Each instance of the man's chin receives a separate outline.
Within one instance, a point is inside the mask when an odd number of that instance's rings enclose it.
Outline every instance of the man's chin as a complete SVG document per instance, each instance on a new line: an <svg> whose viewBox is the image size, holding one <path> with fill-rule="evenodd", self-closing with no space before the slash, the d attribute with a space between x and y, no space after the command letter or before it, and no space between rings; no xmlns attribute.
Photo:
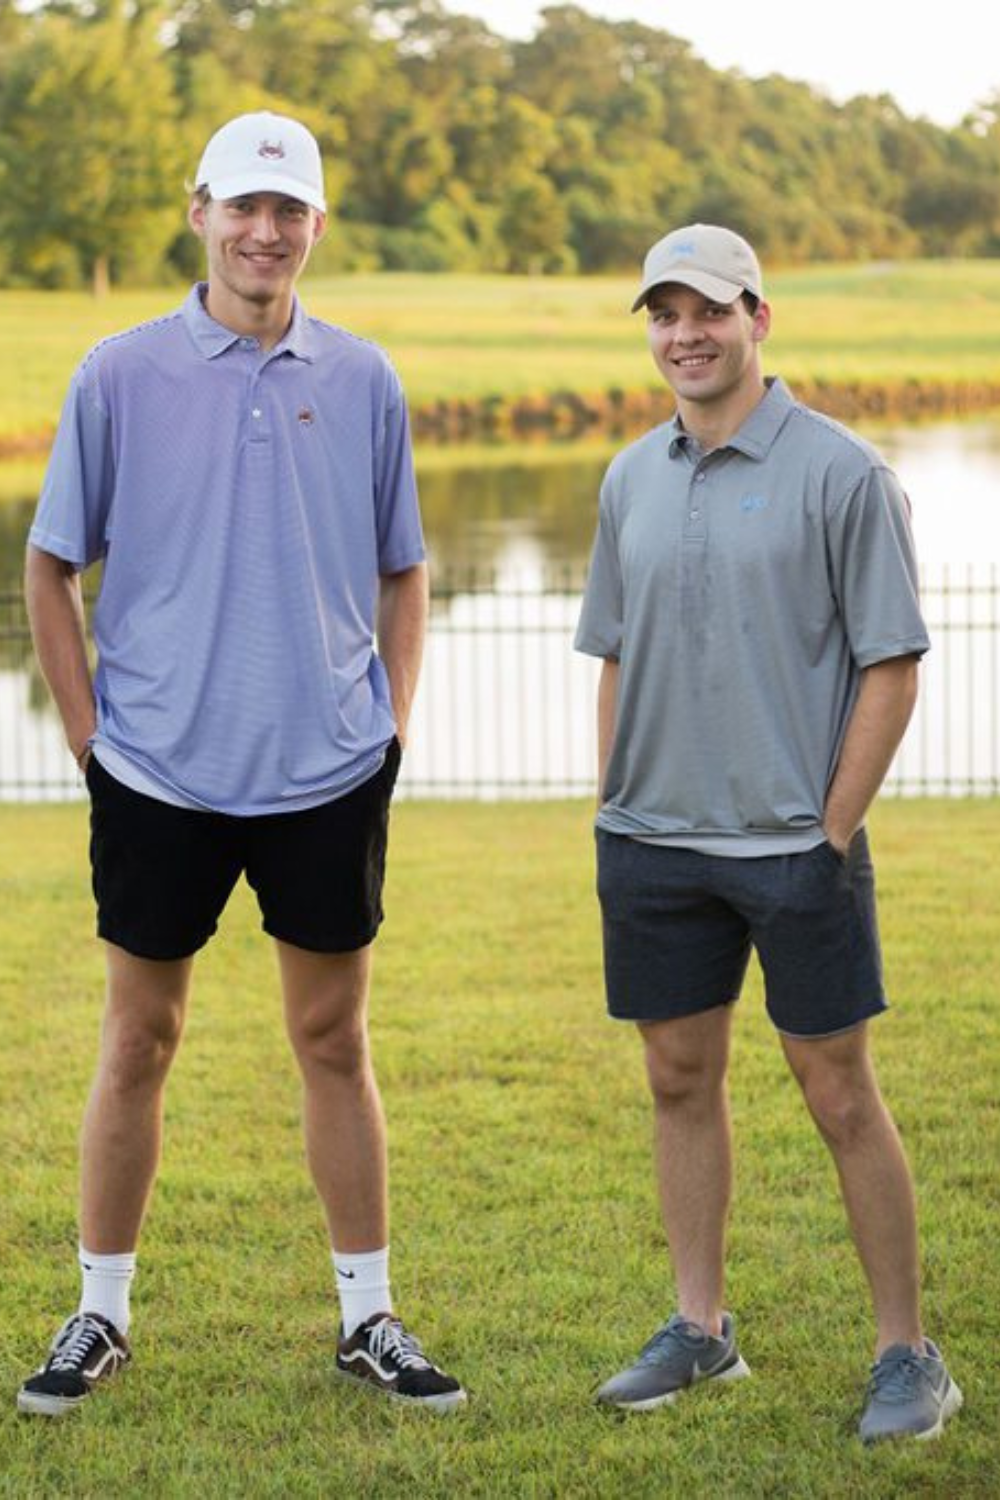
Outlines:
<svg viewBox="0 0 1000 1500"><path fill-rule="evenodd" d="M241 290L241 295L244 300L260 307L266 307L272 305L282 294L284 288L276 285L268 285L254 284Z"/></svg>

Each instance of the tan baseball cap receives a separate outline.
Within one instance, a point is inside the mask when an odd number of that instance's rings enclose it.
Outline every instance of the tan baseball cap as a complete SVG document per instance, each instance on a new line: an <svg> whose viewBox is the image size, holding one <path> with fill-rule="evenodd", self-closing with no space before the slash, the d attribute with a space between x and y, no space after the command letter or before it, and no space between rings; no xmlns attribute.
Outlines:
<svg viewBox="0 0 1000 1500"><path fill-rule="evenodd" d="M645 257L641 287L630 311L635 312L645 306L654 288L665 283L677 283L692 287L713 301L723 304L733 302L744 292L749 292L759 299L763 297L761 269L755 253L747 241L729 229L716 225L694 224L673 231L653 245Z"/></svg>
<svg viewBox="0 0 1000 1500"><path fill-rule="evenodd" d="M298 121L266 111L240 115L226 123L212 136L204 150L195 180L196 188L207 187L213 199L226 200L257 192L274 192L295 198L324 213L326 208L321 157L318 144L309 130Z"/></svg>

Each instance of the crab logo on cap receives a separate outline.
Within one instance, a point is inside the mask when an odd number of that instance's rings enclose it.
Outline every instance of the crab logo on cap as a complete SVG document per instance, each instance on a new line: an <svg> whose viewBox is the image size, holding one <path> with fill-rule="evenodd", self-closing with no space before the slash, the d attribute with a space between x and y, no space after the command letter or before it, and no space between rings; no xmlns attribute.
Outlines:
<svg viewBox="0 0 1000 1500"><path fill-rule="evenodd" d="M262 158L269 160L281 160L285 158L285 148L281 142L272 143L265 139L259 145L257 154Z"/></svg>

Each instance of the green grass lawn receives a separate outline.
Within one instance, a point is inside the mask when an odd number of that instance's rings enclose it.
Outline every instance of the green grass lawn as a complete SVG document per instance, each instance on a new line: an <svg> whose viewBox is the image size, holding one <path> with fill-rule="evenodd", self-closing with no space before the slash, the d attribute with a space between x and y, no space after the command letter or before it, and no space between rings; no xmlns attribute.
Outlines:
<svg viewBox="0 0 1000 1500"><path fill-rule="evenodd" d="M627 313L635 287L633 278L551 278L385 274L306 279L302 294L311 311L384 344L398 365L412 403L421 404L443 397L515 396L566 390L595 395L611 388L638 389L659 383L644 344L642 320ZM767 363L791 379L893 385L910 381L931 384L996 380L1000 321L1000 260L809 267L775 273L768 282L776 313ZM0 346L17 354L0 366L0 438L52 429L71 371L90 345L99 338L174 307L185 293L178 287L143 292L123 291L99 301L84 293L0 292Z"/></svg>
<svg viewBox="0 0 1000 1500"><path fill-rule="evenodd" d="M401 1410L333 1381L334 1297L326 1244L301 1155L298 1089L281 1031L273 962L244 889L199 964L187 1036L171 1085L164 1166L147 1224L135 1293L135 1366L87 1409L57 1424L16 1416L14 1390L74 1301L76 1138L101 1008L102 964L91 930L83 807L0 808L0 1248L0 1496L92 1497L594 1497L984 1497L1000 1494L1000 1411L995 1352L1000 1342L1000 1028L996 1000L996 914L1000 901L1000 801L888 802L873 817L892 1010L873 1027L880 1072L915 1168L922 1214L928 1332L941 1340L968 1404L940 1442L864 1451L852 1436L872 1347L866 1294L846 1236L831 1167L781 1062L754 976L738 1013L731 1082L738 1157L729 1296L754 1378L642 1417L601 1414L590 1403L596 1385L629 1358L671 1308L672 1292L653 1195L649 1114L636 1038L603 1016L589 808L583 803L494 805L402 803L395 812L386 924L378 945L372 1032L391 1133L394 1192L393 1281L399 1309L472 1391L467 1410L449 1419Z"/></svg>

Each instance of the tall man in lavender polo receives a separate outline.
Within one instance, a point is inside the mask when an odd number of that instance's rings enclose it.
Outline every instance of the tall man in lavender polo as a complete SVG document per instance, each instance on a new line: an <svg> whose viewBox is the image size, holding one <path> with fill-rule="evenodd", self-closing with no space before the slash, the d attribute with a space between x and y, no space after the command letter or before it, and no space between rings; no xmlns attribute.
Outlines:
<svg viewBox="0 0 1000 1500"><path fill-rule="evenodd" d="M677 398L676 418L619 453L607 473L577 645L603 659L598 706L599 761L598 866L609 1011L639 1026L654 1103L657 1167L663 1215L676 1278L677 1310L629 1367L600 1388L600 1402L637 1411L662 1405L699 1379L736 1379L749 1373L722 1301L731 1157L726 1081L732 1013L752 946L762 960L769 1013L810 1111L836 1162L850 1225L872 1292L877 1324L876 1358L861 1426L863 1439L936 1435L962 1398L921 1327L914 1206L908 1166L871 1068L866 1023L884 1008L871 864L862 824L910 718L927 634L919 611L906 499L880 455L848 431L796 402L780 381L763 378L760 352L771 322L756 255L743 238L720 226L692 225L669 234L650 249L633 311L646 308L653 360Z"/></svg>
<svg viewBox="0 0 1000 1500"><path fill-rule="evenodd" d="M287 1029L303 1080L307 1157L329 1226L342 1315L336 1370L417 1405L449 1410L465 1398L458 1382L435 1367L393 1313L389 1289L386 1143L382 1108L368 1053L367 1010L372 942L379 924L389 805L421 660L427 609L427 578L404 399L395 372L377 347L305 314L293 288L326 224L322 166L315 138L298 122L263 112L229 120L206 145L187 214L207 253L208 275L176 312L98 344L75 373L28 547L27 594L37 653L92 799L92 874L107 962L107 1003L98 1066L83 1125L80 1250L83 1284L79 1308L59 1330L45 1365L18 1392L21 1411L59 1416L129 1361L129 1291L138 1239L159 1159L164 1084L182 1032L195 953L211 936L236 880L245 873L277 950ZM98 667L90 679L78 575L98 561L104 572L94 620Z"/></svg>

